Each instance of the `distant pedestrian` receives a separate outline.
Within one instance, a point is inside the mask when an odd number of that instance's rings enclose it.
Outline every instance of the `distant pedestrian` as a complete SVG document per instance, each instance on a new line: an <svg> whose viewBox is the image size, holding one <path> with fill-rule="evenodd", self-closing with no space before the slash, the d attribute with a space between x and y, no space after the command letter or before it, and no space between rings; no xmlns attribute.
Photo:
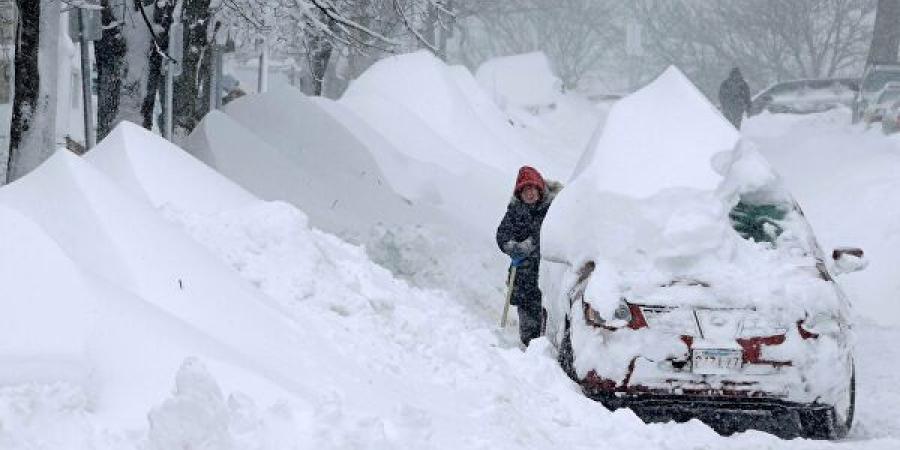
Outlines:
<svg viewBox="0 0 900 450"><path fill-rule="evenodd" d="M514 190L514 194L508 205L507 211L497 230L496 238L499 248L512 259L511 268L516 266L516 274L510 304L517 306L521 341L526 345L541 334L542 306L542 296L538 284L538 279L540 260L540 233L543 220L552 201L562 187L560 183L553 181L545 181L537 169L524 165L519 171Z"/></svg>
<svg viewBox="0 0 900 450"><path fill-rule="evenodd" d="M738 129L740 129L742 120L744 113L748 111L751 105L750 90L739 69L736 67L731 70L729 77L721 84L719 91L719 100L722 111L726 118Z"/></svg>

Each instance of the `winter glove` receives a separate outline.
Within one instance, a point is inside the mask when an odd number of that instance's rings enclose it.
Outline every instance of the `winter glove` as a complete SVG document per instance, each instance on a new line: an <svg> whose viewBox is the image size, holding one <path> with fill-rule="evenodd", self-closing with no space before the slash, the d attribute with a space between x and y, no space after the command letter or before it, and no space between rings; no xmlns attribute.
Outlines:
<svg viewBox="0 0 900 450"><path fill-rule="evenodd" d="M509 241L504 245L505 252L514 259L523 259L531 255L535 251L535 246L531 238L529 238L524 241L519 242Z"/></svg>

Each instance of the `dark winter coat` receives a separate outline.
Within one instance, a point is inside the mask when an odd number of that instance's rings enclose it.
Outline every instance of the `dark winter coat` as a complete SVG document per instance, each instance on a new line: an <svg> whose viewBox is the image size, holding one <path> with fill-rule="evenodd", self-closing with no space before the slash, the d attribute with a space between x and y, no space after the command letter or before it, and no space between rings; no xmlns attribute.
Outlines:
<svg viewBox="0 0 900 450"><path fill-rule="evenodd" d="M736 128L740 128L743 114L749 110L751 103L750 92L749 87L738 69L734 68L727 79L721 85L719 91L719 100L723 113L726 117Z"/></svg>
<svg viewBox="0 0 900 450"><path fill-rule="evenodd" d="M516 279L511 304L532 309L539 309L541 304L541 294L538 288L538 277L540 262L540 234L542 223L550 205L556 194L563 188L560 183L553 181L547 181L544 187L541 200L533 205L527 204L514 195L508 205L507 210L497 230L496 238L499 249L512 258L525 258L517 270Z"/></svg>

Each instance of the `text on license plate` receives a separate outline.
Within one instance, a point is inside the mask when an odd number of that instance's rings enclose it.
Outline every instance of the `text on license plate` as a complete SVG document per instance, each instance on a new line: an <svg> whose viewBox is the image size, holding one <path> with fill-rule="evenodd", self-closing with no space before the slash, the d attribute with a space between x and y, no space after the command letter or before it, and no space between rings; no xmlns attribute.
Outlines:
<svg viewBox="0 0 900 450"><path fill-rule="evenodd" d="M725 374L732 373L740 369L742 365L742 351L734 349L692 349L692 372L699 374Z"/></svg>

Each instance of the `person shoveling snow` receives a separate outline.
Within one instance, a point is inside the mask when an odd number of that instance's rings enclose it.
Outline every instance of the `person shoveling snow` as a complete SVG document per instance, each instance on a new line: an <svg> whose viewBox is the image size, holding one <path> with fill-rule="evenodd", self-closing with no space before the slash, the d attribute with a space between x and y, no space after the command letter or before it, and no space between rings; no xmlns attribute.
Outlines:
<svg viewBox="0 0 900 450"><path fill-rule="evenodd" d="M508 205L507 211L498 228L496 238L501 250L512 258L510 269L510 293L507 297L507 301L518 308L520 335L522 343L527 346L530 341L541 334L541 292L538 286L538 279L540 259L540 231L543 220L552 201L563 186L558 182L550 180L545 181L537 170L528 166L522 166L519 171L516 181L513 195Z"/></svg>

